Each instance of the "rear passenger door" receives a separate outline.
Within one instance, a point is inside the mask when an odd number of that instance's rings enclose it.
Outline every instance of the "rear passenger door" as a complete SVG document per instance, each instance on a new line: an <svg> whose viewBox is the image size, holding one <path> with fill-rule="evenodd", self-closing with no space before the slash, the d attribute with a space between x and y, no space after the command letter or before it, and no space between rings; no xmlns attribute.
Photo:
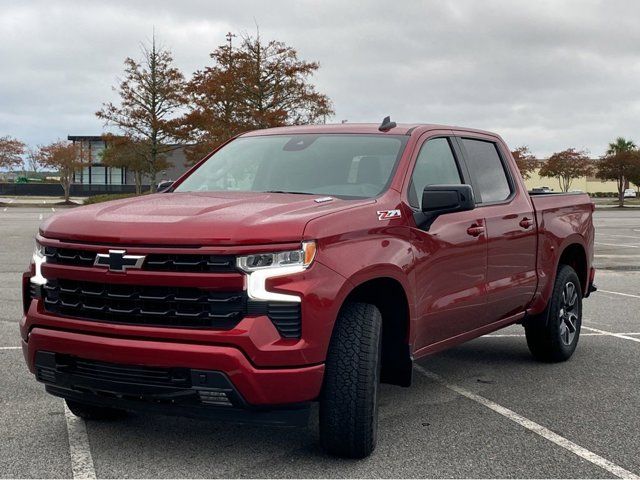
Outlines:
<svg viewBox="0 0 640 480"><path fill-rule="evenodd" d="M490 136L461 136L456 139L463 152L470 175L478 208L478 212L485 220L488 243L487 276L487 323L495 322L523 311L535 293L537 283L536 266L537 239L534 214L532 204L520 179L514 178L512 160L506 151L503 143Z"/></svg>
<svg viewBox="0 0 640 480"><path fill-rule="evenodd" d="M485 312L485 292L487 245L482 214L476 210L444 214L438 217L427 227L417 225L410 230L415 259L414 275L417 312L418 316L415 342L416 350L433 345L474 329L483 325ZM414 166L406 188L406 200L414 212L421 212L422 191L426 185L453 184L469 184L469 176L452 139L449 132L448 136L425 137L418 146Z"/></svg>

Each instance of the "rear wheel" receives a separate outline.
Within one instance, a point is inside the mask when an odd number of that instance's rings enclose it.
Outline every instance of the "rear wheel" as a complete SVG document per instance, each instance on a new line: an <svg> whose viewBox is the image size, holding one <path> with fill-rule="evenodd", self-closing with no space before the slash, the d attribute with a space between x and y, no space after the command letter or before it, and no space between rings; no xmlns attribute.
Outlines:
<svg viewBox="0 0 640 480"><path fill-rule="evenodd" d="M74 415L87 420L114 420L123 418L127 415L126 411L114 408L98 406L85 403L74 400L65 399L68 408Z"/></svg>
<svg viewBox="0 0 640 480"><path fill-rule="evenodd" d="M323 389L320 401L320 439L322 447L329 453L340 456L354 458L365 458L375 449L377 434L378 412L378 393L380 381L381 358L382 318L378 309L371 304L359 303L350 303L343 307L335 325L327 356Z"/></svg>
<svg viewBox="0 0 640 480"><path fill-rule="evenodd" d="M561 265L557 274L552 296L544 312L540 315L529 319L525 324L525 331L528 346L533 356L541 361L556 362L568 360L576 349L580 334L582 315L582 294L580 281L574 269L567 265Z"/></svg>

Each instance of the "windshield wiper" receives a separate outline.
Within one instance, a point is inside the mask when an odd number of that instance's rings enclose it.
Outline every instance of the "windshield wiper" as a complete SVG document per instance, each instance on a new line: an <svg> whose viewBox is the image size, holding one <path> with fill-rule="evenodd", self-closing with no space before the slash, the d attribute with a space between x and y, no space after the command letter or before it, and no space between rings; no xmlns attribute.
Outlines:
<svg viewBox="0 0 640 480"><path fill-rule="evenodd" d="M291 194L295 194L312 195L316 195L318 194L307 192L290 191L276 190L269 190L261 192L264 193L274 193Z"/></svg>

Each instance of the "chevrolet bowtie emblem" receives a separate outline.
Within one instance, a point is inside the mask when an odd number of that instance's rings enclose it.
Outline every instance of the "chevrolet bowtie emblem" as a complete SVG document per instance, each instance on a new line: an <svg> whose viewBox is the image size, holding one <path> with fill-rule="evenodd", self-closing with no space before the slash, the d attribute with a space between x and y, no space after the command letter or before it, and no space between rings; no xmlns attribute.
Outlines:
<svg viewBox="0 0 640 480"><path fill-rule="evenodd" d="M127 269L132 268L140 269L145 259L145 255L126 255L126 250L109 250L109 254L97 254L94 264L96 266L101 266L108 267L110 271L121 272L125 272Z"/></svg>

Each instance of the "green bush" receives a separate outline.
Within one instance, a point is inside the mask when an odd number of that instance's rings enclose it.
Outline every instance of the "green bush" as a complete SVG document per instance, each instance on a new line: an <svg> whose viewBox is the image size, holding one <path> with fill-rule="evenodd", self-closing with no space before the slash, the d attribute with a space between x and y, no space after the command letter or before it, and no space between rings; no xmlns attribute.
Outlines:
<svg viewBox="0 0 640 480"><path fill-rule="evenodd" d="M138 195L134 193L130 193L128 194L107 194L91 196L84 201L84 205L88 205L93 204L100 203L108 201L134 197Z"/></svg>

